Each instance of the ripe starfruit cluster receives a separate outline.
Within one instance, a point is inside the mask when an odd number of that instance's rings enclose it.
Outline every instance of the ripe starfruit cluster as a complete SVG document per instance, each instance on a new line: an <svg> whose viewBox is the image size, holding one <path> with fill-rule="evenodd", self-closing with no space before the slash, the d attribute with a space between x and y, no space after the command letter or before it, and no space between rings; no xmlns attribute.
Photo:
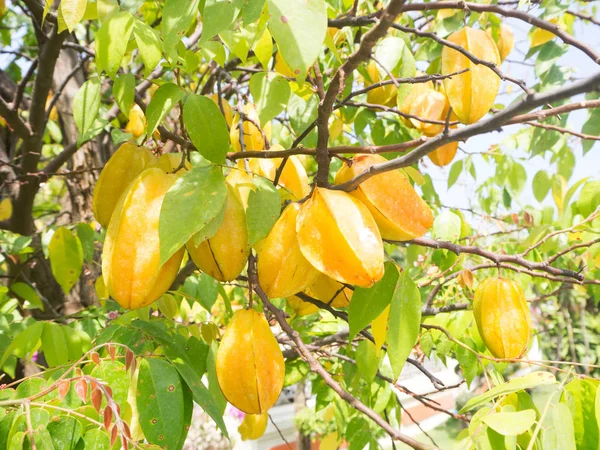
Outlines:
<svg viewBox="0 0 600 450"><path fill-rule="evenodd" d="M346 285L370 287L383 276L383 239L399 241L408 240L424 235L433 223L433 216L429 207L418 195L406 177L398 171L390 171L373 177L364 182L351 194L338 190L317 187L303 204L293 203L288 205L258 249L258 282L270 298L287 297L289 305L300 315L309 314L316 311L293 294L302 292L334 307L342 308L348 306L353 292ZM334 181L338 184L344 183L371 166L387 160L380 155L359 155L340 169Z"/></svg>
<svg viewBox="0 0 600 450"><path fill-rule="evenodd" d="M190 168L187 160L180 170L183 154L165 154L158 158L147 148L138 146L130 142L126 142L118 148L109 160L101 173L94 192L93 203L93 212L96 219L103 227L107 228L102 257L103 280L110 296L126 309L137 309L151 304L166 292L176 277L184 254L183 248L178 251L163 266L159 265L160 250L158 228L160 212L164 197L181 172Z"/></svg>
<svg viewBox="0 0 600 450"><path fill-rule="evenodd" d="M486 346L496 358L520 358L526 351L529 343L531 332L531 320L530 311L521 287L514 281L498 277L483 280L478 286L475 292L473 304L474 317L480 334Z"/></svg>

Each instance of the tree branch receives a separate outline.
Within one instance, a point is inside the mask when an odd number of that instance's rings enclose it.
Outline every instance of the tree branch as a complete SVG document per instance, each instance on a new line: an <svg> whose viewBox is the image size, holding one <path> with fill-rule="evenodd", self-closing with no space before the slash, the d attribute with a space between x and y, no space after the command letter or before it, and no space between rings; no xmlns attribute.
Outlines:
<svg viewBox="0 0 600 450"><path fill-rule="evenodd" d="M346 79L361 63L369 58L377 41L384 36L396 18L403 10L405 0L392 0L383 11L377 24L365 34L359 47L342 65L335 74L329 86L324 99L320 102L317 119L318 135L316 156L318 168L315 180L318 186L328 186L328 181L330 161L327 147L329 138L329 118L333 110L333 106L338 95L345 87Z"/></svg>
<svg viewBox="0 0 600 450"><path fill-rule="evenodd" d="M463 141L471 137L492 131L497 130L516 115L533 109L539 106L579 94L600 89L600 72L590 77L573 83L567 86L540 93L536 93L508 107L504 110L487 119L459 129L453 130L445 135L443 133L429 140L406 155L387 162L374 165L347 182L331 188L347 191L351 191L357 188L360 183L377 174L411 165L417 162L427 154L441 146L450 142Z"/></svg>

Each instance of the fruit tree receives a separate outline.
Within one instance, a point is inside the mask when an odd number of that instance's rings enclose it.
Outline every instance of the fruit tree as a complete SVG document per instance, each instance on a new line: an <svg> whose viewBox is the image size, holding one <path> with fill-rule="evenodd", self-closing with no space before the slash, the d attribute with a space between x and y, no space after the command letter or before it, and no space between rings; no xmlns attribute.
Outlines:
<svg viewBox="0 0 600 450"><path fill-rule="evenodd" d="M246 414L238 429L243 439L258 439L273 418L268 415L286 386L314 397L310 424L299 426L298 448L311 439L327 449L406 445L416 449L443 448L425 433L422 439L405 433L403 394L460 424L453 439L460 449L597 449L600 430L599 350L600 250L600 135L600 19L595 1L537 0L418 1L397 0L0 0L0 425L0 449L184 448L195 403L226 438L224 415L228 403ZM462 381L448 385L429 369L432 361L457 367ZM399 376L408 367L425 375L428 386L418 393L407 388ZM441 391L463 392L455 409L442 406L433 397Z"/></svg>

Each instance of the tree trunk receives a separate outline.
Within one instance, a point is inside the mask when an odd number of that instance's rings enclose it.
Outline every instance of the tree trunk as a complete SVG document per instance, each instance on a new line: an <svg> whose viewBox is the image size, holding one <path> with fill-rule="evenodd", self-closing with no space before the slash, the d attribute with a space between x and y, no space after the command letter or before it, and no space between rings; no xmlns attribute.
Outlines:
<svg viewBox="0 0 600 450"><path fill-rule="evenodd" d="M72 224L80 222L90 223L93 219L92 208L93 191L97 179L98 169L103 166L103 160L100 149L100 137L86 144L76 152L67 164L68 169L72 174L64 178L69 195L64 197L61 203L62 210L69 213L58 224ZM62 49L56 64L53 80L53 87L55 91L70 77L63 90L56 104L57 109L63 134L63 143L64 147L77 142L78 133L73 114L73 105L75 96L85 80L83 65L79 67L80 59L76 51L72 49ZM95 279L100 275L99 264L86 265L78 282L66 296L64 314L70 314L93 304L96 299L94 284Z"/></svg>

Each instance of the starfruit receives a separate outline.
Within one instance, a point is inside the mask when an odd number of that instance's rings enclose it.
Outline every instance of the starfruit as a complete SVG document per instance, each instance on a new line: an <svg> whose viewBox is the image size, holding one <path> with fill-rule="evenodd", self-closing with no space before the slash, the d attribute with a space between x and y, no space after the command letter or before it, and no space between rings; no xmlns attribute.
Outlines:
<svg viewBox="0 0 600 450"><path fill-rule="evenodd" d="M237 311L233 316L222 338L216 357L216 371L218 383L225 398L235 407L248 414L264 414L275 404L283 387L285 371L283 354L263 314L250 309Z"/></svg>
<svg viewBox="0 0 600 450"><path fill-rule="evenodd" d="M397 170L393 170L376 175L363 182L350 194L364 203L375 219L382 237L389 240L400 241L409 240L424 235L433 224L433 215L427 203L420 198L406 177ZM385 158L380 155L356 155L352 160L351 166L344 164L336 175L335 182L339 184L346 182L375 164L386 162Z"/></svg>
<svg viewBox="0 0 600 450"><path fill-rule="evenodd" d="M94 191L92 206L93 214L96 219L103 227L107 227L116 205L123 193L131 182L145 169L150 165L155 158L150 150L144 147L139 147L131 142L126 142L120 146L117 150L110 158L101 172Z"/></svg>
<svg viewBox="0 0 600 450"><path fill-rule="evenodd" d="M245 211L248 206L248 200L250 191L254 189L254 176L246 171L242 161L239 161L234 169L232 169L226 178L227 183L232 187L236 195L241 202Z"/></svg>
<svg viewBox="0 0 600 450"><path fill-rule="evenodd" d="M290 297L286 298L286 304L293 309L297 316L304 316L312 314L318 312L319 308L315 305L313 303L307 302L295 295Z"/></svg>
<svg viewBox="0 0 600 450"><path fill-rule="evenodd" d="M504 61L508 55L512 50L514 46L514 35L512 29L506 24L502 23L499 28L498 33L497 40L495 40L499 52L500 60ZM486 31L493 38L492 32L491 28Z"/></svg>
<svg viewBox="0 0 600 450"><path fill-rule="evenodd" d="M396 105L397 97L397 87L393 84L386 85L371 89L367 93L367 101L368 103L392 107ZM367 66L367 72L370 79L365 79L365 86L367 87L379 82L382 81L377 65L372 59Z"/></svg>
<svg viewBox="0 0 600 450"><path fill-rule="evenodd" d="M268 422L268 414L266 413L257 415L253 414L246 414L243 421L238 428L242 441L259 439L263 435L266 430Z"/></svg>
<svg viewBox="0 0 600 450"><path fill-rule="evenodd" d="M446 95L442 92L431 89L422 93L415 98L410 108L410 114L419 118L431 121L446 121L450 106ZM445 125L432 123L419 120L411 117L410 121L415 128L427 136L434 136L443 131Z"/></svg>
<svg viewBox="0 0 600 450"><path fill-rule="evenodd" d="M375 221L366 206L346 192L316 187L311 196L301 207L296 226L299 246L303 255L316 269L337 281L368 288L383 276L383 243Z"/></svg>
<svg viewBox="0 0 600 450"><path fill-rule="evenodd" d="M486 346L496 358L520 358L525 352L528 346L531 333L531 322L530 311L521 287L514 281L499 277L485 279L480 283L475 291L473 303L473 313L480 334Z"/></svg>
<svg viewBox="0 0 600 450"><path fill-rule="evenodd" d="M184 253L183 248L173 254L165 264L160 267L160 242L158 229L161 206L166 193L177 179L177 175L169 175L157 168L149 168L141 173L130 185L121 197L115 209L106 234L102 256L102 268L105 285L112 298L125 308L135 309L150 305L167 291L177 275Z"/></svg>
<svg viewBox="0 0 600 450"><path fill-rule="evenodd" d="M537 47L542 45L550 41L556 37L556 35L550 31L544 29L538 28L534 28L531 34L531 48ZM552 18L547 21L557 26L564 31L567 27L565 23L557 18Z"/></svg>
<svg viewBox="0 0 600 450"><path fill-rule="evenodd" d="M434 90L434 86L432 81L428 81L424 83L416 83L408 85L408 92L401 102L399 104L399 110L406 114L410 114L411 108L415 101L419 96L423 94ZM412 122L407 119L403 120L408 126L412 126ZM418 73L419 76L424 75L423 73Z"/></svg>
<svg viewBox="0 0 600 450"><path fill-rule="evenodd" d="M299 247L296 232L296 224L298 215L301 208L298 203L291 203L285 209L265 239L261 244L258 253L257 271L260 285L270 298L279 298L288 297L304 290L316 279L319 273L304 257Z"/></svg>
<svg viewBox="0 0 600 450"><path fill-rule="evenodd" d="M125 132L132 134L133 138L136 139L141 136L145 133L147 124L145 115L139 105L133 104L130 110L128 118L128 122L125 128Z"/></svg>
<svg viewBox="0 0 600 450"><path fill-rule="evenodd" d="M56 106L53 106L48 117L50 121L58 121L59 117L58 112ZM50 91L47 96L47 98L45 106L46 110L48 108L54 96L52 92L53 91ZM1 5L0 7L0 18L2 14L2 8ZM0 5L1 2L4 0L0 0Z"/></svg>
<svg viewBox="0 0 600 450"><path fill-rule="evenodd" d="M451 163L455 156L457 152L458 146L458 142L451 142L444 145L429 153L428 154L429 159L436 165L440 167L446 166Z"/></svg>
<svg viewBox="0 0 600 450"><path fill-rule="evenodd" d="M191 169L191 165L189 161L184 161L183 167L177 170L181 165L182 158L186 155L182 153L166 153L157 158L153 158L151 165L159 168L166 173L176 173L180 175L186 171Z"/></svg>
<svg viewBox="0 0 600 450"><path fill-rule="evenodd" d="M244 136L244 145L246 151L259 150L265 149L265 142L260 130L258 129L254 123L259 123L259 117L256 110L252 104L246 104L244 107L244 113L255 122L253 123L246 120L245 119L243 124ZM231 143L235 151L239 152L241 149L239 134L239 126L240 118L239 114L235 114L230 129L230 137ZM270 122L264 125L263 130L266 137L269 141L271 138L271 125Z"/></svg>
<svg viewBox="0 0 600 450"><path fill-rule="evenodd" d="M214 236L202 242L197 247L194 243L194 237L190 238L186 246L190 256L199 269L217 280L222 282L231 281L238 277L246 265L250 249L247 232L244 206L232 187L228 184L228 192L223 220Z"/></svg>
<svg viewBox="0 0 600 450"><path fill-rule="evenodd" d="M281 173L278 183L283 189L280 190L282 200L290 200L297 201L307 196L310 192L310 186L308 176L305 168L300 159L297 155L292 155L288 159ZM251 158L249 161L249 169L254 173L267 178L272 181L275 179L276 173L284 158ZM280 144L273 144L269 151L279 151L284 149ZM237 165L240 169L244 169L241 160Z"/></svg>
<svg viewBox="0 0 600 450"><path fill-rule="evenodd" d="M232 124L232 120L233 116L231 107L226 99L222 98L219 105L219 98L217 93L207 96L221 109L222 107L222 112L225 118L228 125L231 126Z"/></svg>
<svg viewBox="0 0 600 450"><path fill-rule="evenodd" d="M473 62L457 50L443 46L441 59L443 75L449 75L466 69L470 70L443 80L445 89L450 105L460 121L467 124L474 123L483 117L492 107L496 98L500 84L500 77L488 67ZM451 34L447 39L451 42L462 47L477 58L490 62L496 65L500 65L500 56L496 45L492 38L485 32L481 30L466 27Z"/></svg>
<svg viewBox="0 0 600 450"><path fill-rule="evenodd" d="M336 308L345 308L349 305L353 292L351 289L321 273L314 282L308 287L307 294L315 298Z"/></svg>

